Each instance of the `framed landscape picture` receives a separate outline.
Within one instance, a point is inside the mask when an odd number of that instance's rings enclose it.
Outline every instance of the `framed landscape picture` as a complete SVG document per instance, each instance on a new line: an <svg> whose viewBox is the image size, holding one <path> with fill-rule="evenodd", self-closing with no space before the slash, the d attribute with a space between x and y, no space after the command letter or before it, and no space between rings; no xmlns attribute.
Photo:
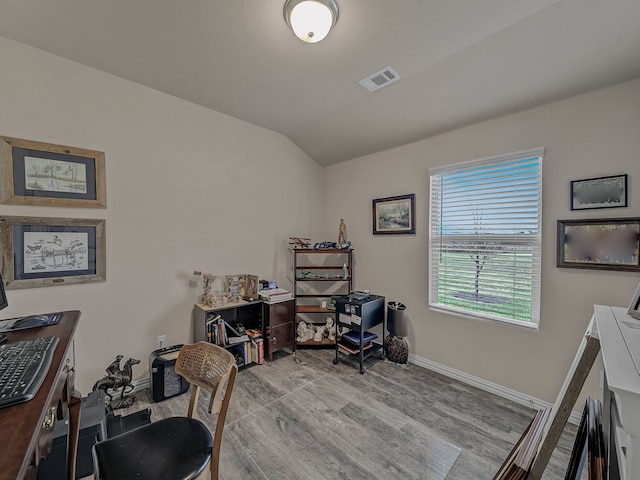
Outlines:
<svg viewBox="0 0 640 480"><path fill-rule="evenodd" d="M415 234L415 194L408 194L399 196L382 198L373 200L372 208L373 218L373 235L388 234Z"/></svg>
<svg viewBox="0 0 640 480"><path fill-rule="evenodd" d="M627 188L627 174L603 177L571 181L571 210L579 210L605 208L627 207L627 201L628 197Z"/></svg>
<svg viewBox="0 0 640 480"><path fill-rule="evenodd" d="M557 221L557 267L616 270L640 271L640 218L618 218L614 219L562 220Z"/></svg>
<svg viewBox="0 0 640 480"><path fill-rule="evenodd" d="M103 152L66 146L0 136L0 203L9 204L72 207L106 208L105 157Z"/></svg>
<svg viewBox="0 0 640 480"><path fill-rule="evenodd" d="M7 289L16 289L74 284L106 280L105 235L105 220L57 218L19 217L2 216L0 220L0 270Z"/></svg>

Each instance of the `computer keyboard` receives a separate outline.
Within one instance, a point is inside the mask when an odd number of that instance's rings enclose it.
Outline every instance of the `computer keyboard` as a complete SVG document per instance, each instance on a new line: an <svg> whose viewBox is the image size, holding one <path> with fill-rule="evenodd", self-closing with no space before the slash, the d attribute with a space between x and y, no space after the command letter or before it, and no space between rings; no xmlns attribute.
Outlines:
<svg viewBox="0 0 640 480"><path fill-rule="evenodd" d="M36 395L49 370L55 349L59 339L53 336L26 340L0 345L0 408L7 407L30 400Z"/></svg>

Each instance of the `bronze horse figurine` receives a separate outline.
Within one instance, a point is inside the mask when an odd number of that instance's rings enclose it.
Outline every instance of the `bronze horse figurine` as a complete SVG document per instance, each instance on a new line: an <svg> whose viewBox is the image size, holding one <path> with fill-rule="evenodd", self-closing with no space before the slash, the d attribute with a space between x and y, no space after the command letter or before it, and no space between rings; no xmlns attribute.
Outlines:
<svg viewBox="0 0 640 480"><path fill-rule="evenodd" d="M107 375L96 382L93 387L92 392L99 389L103 390L108 397L110 404L113 399L113 395L109 394L109 390L117 390L122 387L119 403L124 405L124 402L130 404L134 402L125 402L124 399L125 394L131 392L134 388L131 382L132 378L132 369L133 365L139 364L141 361L130 357L125 363L123 369L120 369L120 362L123 355L118 355L112 363L106 369Z"/></svg>

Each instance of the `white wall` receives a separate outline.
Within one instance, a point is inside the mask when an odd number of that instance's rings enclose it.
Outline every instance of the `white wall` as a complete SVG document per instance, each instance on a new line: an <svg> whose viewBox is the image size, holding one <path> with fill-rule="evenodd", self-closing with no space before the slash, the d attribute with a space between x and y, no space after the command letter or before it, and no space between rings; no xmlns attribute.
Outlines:
<svg viewBox="0 0 640 480"><path fill-rule="evenodd" d="M340 217L347 221L348 237L355 245L355 285L406 303L411 320L410 349L418 356L547 401L554 400L596 303L626 306L640 279L639 274L555 268L556 219L640 216L640 197L633 190L640 175L640 80L472 126L415 143L322 169L287 139L278 134L0 37L0 58L4 70L0 84L0 135L105 151L106 157L108 208L84 209L0 205L0 215L90 218L105 218L107 235L107 282L8 291L10 307L2 312L2 318L38 312L77 308L83 311L76 341L78 388L85 394L117 353L143 360L135 375L143 375L157 335L166 334L171 344L191 340L190 312L201 290L190 286L194 268L217 274L247 272L286 283L286 242L288 235L309 236L317 240L335 240ZM427 307L428 168L538 146L547 147L544 168L542 315L539 333L432 312ZM631 208L569 212L569 180L629 172ZM417 199L416 236L373 236L371 230L371 199L414 192ZM598 396L597 367L586 390Z"/></svg>
<svg viewBox="0 0 640 480"><path fill-rule="evenodd" d="M322 199L322 168L282 135L0 37L0 61L3 65L0 83L0 135L98 150L106 153L107 209L87 209L0 205L0 215L87 218L106 218L107 282L8 291L10 307L2 312L2 318L67 309L83 311L76 337L77 388L85 395L117 353L142 360L141 365L133 369L135 377L144 374L158 335L167 334L169 345L191 341L191 310L202 288L189 286L194 269L216 274L249 273L285 281L288 235L313 236Z"/></svg>
<svg viewBox="0 0 640 480"><path fill-rule="evenodd" d="M406 304L411 323L409 341L411 353L423 358L548 402L554 401L592 314L594 303L627 306L640 280L639 273L569 269L555 267L557 219L640 216L640 79L627 83L471 126L428 139L326 168L325 230L334 238L341 216L347 223L348 237L355 245L355 287L371 291ZM539 332L478 321L431 311L427 308L428 177L428 168L531 148L546 146L543 168L543 237L541 322ZM573 211L569 210L569 182L574 179L629 173L630 208ZM372 231L371 199L416 193L416 234L411 236L373 236ZM602 364L598 361L583 391L599 396L598 379Z"/></svg>

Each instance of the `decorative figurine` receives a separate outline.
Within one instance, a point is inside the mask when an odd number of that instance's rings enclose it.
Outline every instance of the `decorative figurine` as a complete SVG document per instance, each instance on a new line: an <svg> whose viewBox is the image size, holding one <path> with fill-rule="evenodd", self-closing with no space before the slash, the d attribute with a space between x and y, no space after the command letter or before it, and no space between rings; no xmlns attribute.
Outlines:
<svg viewBox="0 0 640 480"><path fill-rule="evenodd" d="M322 326L318 326L314 335L313 340L317 342L320 342L326 337L325 332L326 328L325 325L320 325Z"/></svg>
<svg viewBox="0 0 640 480"><path fill-rule="evenodd" d="M327 330L328 334L328 338L331 342L336 340L336 330L335 321L333 317L329 316L326 318L326 322L325 329Z"/></svg>
<svg viewBox="0 0 640 480"><path fill-rule="evenodd" d="M289 244L293 246L293 248L309 248L311 244L309 238L299 237L289 237Z"/></svg>
<svg viewBox="0 0 640 480"><path fill-rule="evenodd" d="M93 387L92 392L100 389L104 391L109 400L110 406L114 409L124 408L132 405L136 397L125 397L126 394L131 392L134 387L131 382L132 378L132 369L133 365L139 364L140 360L130 358L126 361L122 370L120 368L120 362L123 356L118 354L115 359L106 369L107 375L96 382ZM113 396L108 390L117 390L122 387L119 398L114 403Z"/></svg>
<svg viewBox="0 0 640 480"><path fill-rule="evenodd" d="M344 243L346 243L346 223L345 223L343 218L341 218L340 221L339 228L339 232L337 244L340 245Z"/></svg>
<svg viewBox="0 0 640 480"><path fill-rule="evenodd" d="M315 334L315 330L313 326L308 326L305 321L300 321L297 326L297 334L296 341L301 342L305 342L313 339Z"/></svg>
<svg viewBox="0 0 640 480"><path fill-rule="evenodd" d="M194 275L202 276L203 280L203 292L201 300L202 304L211 307L215 306L215 298L211 293L212 285L216 277L211 274L204 274L200 271L194 271Z"/></svg>

